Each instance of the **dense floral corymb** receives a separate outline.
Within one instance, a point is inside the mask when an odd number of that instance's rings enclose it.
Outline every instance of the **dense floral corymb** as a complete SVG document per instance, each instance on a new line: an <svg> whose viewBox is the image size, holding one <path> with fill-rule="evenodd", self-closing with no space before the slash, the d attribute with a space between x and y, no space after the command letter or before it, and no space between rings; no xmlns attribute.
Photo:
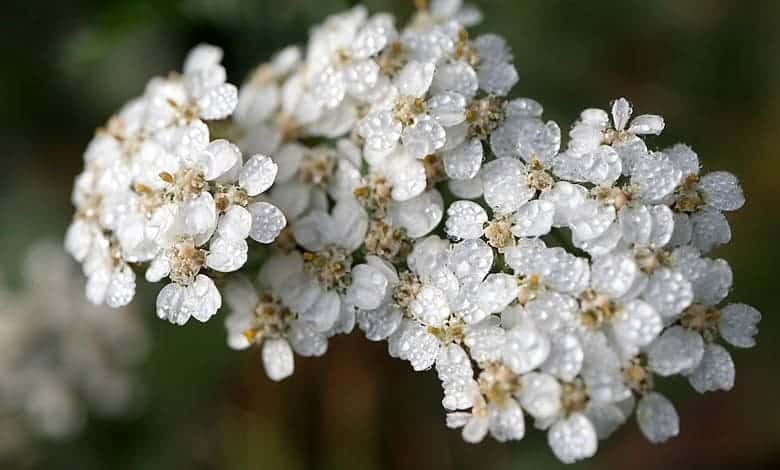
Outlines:
<svg viewBox="0 0 780 470"><path fill-rule="evenodd" d="M158 298L158 315L181 325L191 316L204 322L218 310L223 294L231 312L226 318L229 345L237 350L257 345L268 377L280 381L294 372L294 355L319 356L326 352L329 338L358 326L370 341L387 341L389 354L409 362L415 371L435 370L441 380L448 427L461 428L465 441L523 439L528 421L546 433L551 450L563 463L592 457L599 444L635 412L641 430L651 442L663 442L679 433L677 412L656 386L662 377L682 374L698 392L732 388L736 369L726 346L753 347L760 314L748 305L726 302L733 277L727 261L706 257L712 249L729 241L732 234L724 212L740 209L745 199L736 177L726 172L701 173L698 157L686 144L657 150L652 141L667 125L661 116L635 113L627 99L616 99L609 110L585 109L569 128L543 118L543 107L531 98L511 98L519 78L508 43L496 34L471 35L467 28L481 19L480 13L456 0L425 2L409 23L399 29L393 16L356 7L313 26L307 45L286 48L255 69L235 94L225 82L217 49L201 45L190 55L182 76L153 81L144 97L129 104L89 146L86 172L78 178L74 201L78 209L67 243L91 280L90 298L117 306L132 298L133 271L127 266L148 263L147 280L171 279ZM205 119L224 118L236 107L227 131L237 143L211 139ZM263 267L246 267L248 237L270 246ZM242 165L242 154L258 154Z"/></svg>
<svg viewBox="0 0 780 470"><path fill-rule="evenodd" d="M213 280L216 274L238 271L247 260L249 237L260 243L271 243L287 222L279 209L257 197L270 187L276 177L277 166L269 157L257 154L245 160L238 147L225 139L213 139L207 120L225 119L231 115L238 102L237 87L226 82L226 71L220 64L222 51L214 46L201 45L192 50L185 61L183 73L150 80L144 94L128 103L98 131L84 154L85 168L76 180L72 198L77 213L66 235L66 248L81 263L88 278L87 296L94 303L116 307L126 305L134 296L136 280L135 270L143 269L148 282L171 281L160 292L157 301L157 315L181 326L191 318L206 322L222 306L221 296Z"/></svg>

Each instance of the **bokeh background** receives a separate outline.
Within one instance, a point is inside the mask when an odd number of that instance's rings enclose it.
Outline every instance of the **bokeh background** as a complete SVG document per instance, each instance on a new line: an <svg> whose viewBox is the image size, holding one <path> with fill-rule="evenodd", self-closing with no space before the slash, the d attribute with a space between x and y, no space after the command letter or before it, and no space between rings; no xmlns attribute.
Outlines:
<svg viewBox="0 0 780 470"><path fill-rule="evenodd" d="M743 180L749 203L730 217L734 242L715 253L731 262L736 276L733 297L757 306L764 314L757 349L734 352L738 379L733 391L697 395L680 380L661 384L680 407L681 436L660 447L645 443L633 421L602 445L596 458L576 466L591 469L656 468L780 468L780 323L776 314L780 260L780 159L778 153L780 118L780 2L723 0L631 0L588 2L556 0L481 0L486 19L476 30L505 35L513 49L520 80L516 90L545 104L546 116L568 127L584 107L606 107L613 98L626 95L640 112L663 114L668 129L652 143L659 147L682 141L694 146L707 169L729 169ZM145 390L143 406L126 418L109 420L92 417L83 434L60 443L42 442L36 449L36 467L51 469L383 469L562 468L547 449L542 433L531 432L522 443L469 445L445 427L436 374L414 374L407 364L387 357L385 344L369 343L358 334L334 339L325 358L296 360L296 375L279 385L265 378L257 351L233 352L226 348L221 317L208 323L174 327L155 319L149 290L136 299L151 332L151 354L141 372ZM70 216L69 190L82 164L80 153L96 128L128 98L140 94L148 77L178 68L188 48L203 40L223 46L230 81L240 83L248 71L283 45L304 42L309 25L354 3L342 0L220 0L70 1L14 0L3 2L0 24L0 261L2 274L13 285L18 282L22 253L31 240L45 236L61 237ZM390 10L404 20L412 11L412 1L367 0L372 11ZM18 468L11 460L3 468Z"/></svg>

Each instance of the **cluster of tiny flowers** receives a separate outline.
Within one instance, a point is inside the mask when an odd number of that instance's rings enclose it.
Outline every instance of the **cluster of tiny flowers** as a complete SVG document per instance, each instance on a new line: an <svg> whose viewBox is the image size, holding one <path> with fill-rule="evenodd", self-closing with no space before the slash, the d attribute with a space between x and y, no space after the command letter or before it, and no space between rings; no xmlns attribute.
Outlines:
<svg viewBox="0 0 780 470"><path fill-rule="evenodd" d="M682 143L663 150L650 150L643 139L662 133L664 121L659 115L633 115L630 103L621 97L608 110L586 109L563 140L558 123L543 120L543 107L533 99L508 97L519 79L507 41L493 33L472 37L466 28L480 21L480 12L455 0L420 2L413 19L399 31L391 14L370 14L359 5L312 28L307 46L286 48L255 69L236 94L220 93L238 100L226 131L244 153L263 155L251 168L264 183L249 191L242 182L213 184L242 159L208 149L231 144L203 142L207 151L190 149L177 160L180 169L159 181L165 153L128 157L120 151L126 144L103 132L97 139L113 138L118 162L134 161L119 211L95 176L81 177L78 186L75 255L88 260L87 239L100 239L112 270L104 275L85 262L86 273L99 276L90 298L117 303L112 281L129 272L125 263L150 261L154 279L171 273L172 284L161 292L157 313L177 321L217 310L219 295L201 268L225 272L240 269L247 245L236 246L247 235L271 246L258 274L246 269L223 280L229 346L238 349L259 346L267 376L277 381L294 372L294 356L324 355L330 336L351 332L356 324L370 341L387 341L390 355L408 361L416 372L434 369L441 381L448 426L461 429L465 441L523 439L526 417L547 434L550 447L559 460L569 463L595 455L599 443L636 412L639 427L651 442L662 442L678 433L678 416L672 404L655 389L656 378L682 374L698 392L732 388L735 366L723 342L735 347L753 347L760 313L745 304L722 304L731 289L732 273L726 261L705 255L731 238L724 212L739 209L745 201L736 177L723 171L700 175L698 156ZM249 197L267 189L265 201L247 207L233 199L200 219L203 193L212 205L220 191ZM186 181L199 168L198 190L168 188ZM171 123L143 136L180 134ZM172 201L145 209L157 197ZM209 300L192 292L216 292ZM172 139L155 137L165 149ZM243 231L233 221L247 219ZM172 222L184 212L184 223Z"/></svg>
<svg viewBox="0 0 780 470"><path fill-rule="evenodd" d="M246 263L249 249L247 237L264 244L272 242L287 223L279 208L257 197L271 186L277 173L277 165L268 156L254 155L244 161L239 147L225 139L212 139L213 131L206 122L228 119L238 103L237 87L226 82L226 71L220 63L223 51L213 46L201 45L192 50L185 61L183 73L151 79L142 96L130 101L95 134L84 155L85 169L76 178L72 198L76 213L66 235L66 249L82 266L87 279L86 294L90 302L118 307L128 304L134 296L136 285L135 269L142 269L148 282L171 281L159 292L156 309L158 316L181 326L192 317L205 323L220 307L223 301L214 281L218 274L237 271Z"/></svg>
<svg viewBox="0 0 780 470"><path fill-rule="evenodd" d="M30 247L24 267L24 284L17 291L0 286L0 347L4 353L0 357L0 418L4 432L0 432L0 461L26 451L37 438L60 440L72 436L83 427L88 411L103 416L116 416L127 412L140 391L134 371L146 353L147 335L137 311L126 309L115 311L90 304L81 296L73 296L74 289L83 289L83 284L74 271L71 262L55 242L36 242Z"/></svg>

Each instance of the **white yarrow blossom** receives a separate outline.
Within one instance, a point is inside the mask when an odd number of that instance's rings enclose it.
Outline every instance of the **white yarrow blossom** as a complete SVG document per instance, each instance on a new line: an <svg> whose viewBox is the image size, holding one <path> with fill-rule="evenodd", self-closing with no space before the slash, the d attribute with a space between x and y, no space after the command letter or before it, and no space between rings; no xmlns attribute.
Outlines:
<svg viewBox="0 0 780 470"><path fill-rule="evenodd" d="M734 277L728 262L705 255L732 239L725 213L740 208L746 200L736 176L722 171L701 174L698 156L685 144L657 150L650 142L666 124L659 115L635 114L626 98L615 99L610 110L585 109L566 136L557 122L543 119L543 106L530 98L509 99L519 77L508 42L490 32L471 38L467 29L481 18L480 12L458 0L422 1L410 24L398 27L391 14L371 14L360 5L312 27L306 47L288 47L254 70L238 92L227 82L218 47L200 45L189 54L182 74L151 80L144 94L124 106L90 142L71 197L77 213L66 234L65 247L84 267L89 301L121 307L133 298L138 267L150 283L169 278L157 297L157 315L176 324L210 319L225 302L228 345L237 350L257 345L268 378L279 381L294 373L294 356L321 356L330 337L358 327L370 341L387 341L389 355L408 361L415 371L435 370L442 386L447 427L460 428L466 442L521 440L532 426L545 431L550 449L564 463L593 457L599 444L635 414L641 431L652 442L663 442L681 432L675 407L655 389L667 377L683 375L698 393L733 388L736 364L722 342L738 348L754 347L760 313L746 304L726 302ZM238 146L218 137L208 120L228 118L219 135L240 136Z"/></svg>
<svg viewBox="0 0 780 470"><path fill-rule="evenodd" d="M152 79L143 96L133 101L96 134L85 155L85 170L77 179L73 195L77 214L66 236L66 248L83 266L88 279L87 291L90 301L116 307L127 304L133 297L136 280L132 265L149 262L145 276L150 283L168 277L172 282L160 291L157 301L157 315L181 326L192 317L205 322L221 307L221 296L208 271L231 272L239 270L247 260L249 248L246 239L250 237L262 243L271 243L286 225L283 214L271 204L254 200L273 184L278 166L267 156L255 155L244 162L238 147L223 139L211 140L208 124L200 119L223 119L231 115L237 103L235 86L225 82L226 74L220 63L222 51L214 46L200 45L188 55L182 76Z"/></svg>

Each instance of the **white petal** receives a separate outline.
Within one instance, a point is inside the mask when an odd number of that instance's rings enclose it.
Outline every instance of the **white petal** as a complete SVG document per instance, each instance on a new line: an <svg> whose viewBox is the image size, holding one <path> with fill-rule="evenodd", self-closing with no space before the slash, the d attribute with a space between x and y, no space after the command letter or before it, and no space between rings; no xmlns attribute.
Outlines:
<svg viewBox="0 0 780 470"><path fill-rule="evenodd" d="M315 332L323 333L331 329L339 317L341 310L341 299L339 295L336 291L331 290L323 293L310 308L305 311L299 313L299 321L310 325Z"/></svg>
<svg viewBox="0 0 780 470"><path fill-rule="evenodd" d="M581 249L589 254L594 258L605 256L617 248L622 241L622 231L619 223L612 223L609 228L600 235L594 238L584 241L579 239L575 236L572 237L572 242L574 246Z"/></svg>
<svg viewBox="0 0 780 470"><path fill-rule="evenodd" d="M315 357L322 356L327 350L327 338L323 333L318 331L314 324L304 321L296 320L291 323L288 335L288 339L293 350L296 354L306 357Z"/></svg>
<svg viewBox="0 0 780 470"><path fill-rule="evenodd" d="M454 244L449 259L449 269L461 280L469 278L479 279L480 280L485 277L492 267L494 255L492 250L485 242L480 239L473 239Z"/></svg>
<svg viewBox="0 0 780 470"><path fill-rule="evenodd" d="M497 158L519 158L526 162L537 160L546 166L550 164L552 158L558 153L560 146L560 128L552 121L545 123L541 119L531 118L512 119L508 118L503 124L493 131L490 137L490 146ZM507 113L509 109L516 101L507 104Z"/></svg>
<svg viewBox="0 0 780 470"><path fill-rule="evenodd" d="M630 397L631 393L625 386L622 368L623 362L617 354L612 345L607 342L605 335L598 333L580 336L585 354L581 375L588 389L589 398L593 401L599 403L608 403L620 401Z"/></svg>
<svg viewBox="0 0 780 470"><path fill-rule="evenodd" d="M416 242L411 253L407 258L407 263L410 269L419 276L423 278L431 276L435 272L447 266L449 256L450 244L448 241L442 239L435 235L432 235Z"/></svg>
<svg viewBox="0 0 780 470"><path fill-rule="evenodd" d="M449 318L450 312L445 294L444 292L437 288L429 285L424 285L409 306L409 313L415 318L427 325L434 326L441 326L443 322Z"/></svg>
<svg viewBox="0 0 780 470"><path fill-rule="evenodd" d="M673 252L675 267L692 285L694 292L694 301L706 305L716 305L728 295L733 279L733 274L730 267L726 261L721 259L714 260L701 257L699 252L695 248L683 246Z"/></svg>
<svg viewBox="0 0 780 470"><path fill-rule="evenodd" d="M641 246L648 246L653 226L653 220L650 212L646 206L641 205L623 207L618 214L618 220L620 224L624 240L628 243Z"/></svg>
<svg viewBox="0 0 780 470"><path fill-rule="evenodd" d="M463 428L462 435L464 441L471 443L478 443L483 440L488 431L489 421L487 416L472 416Z"/></svg>
<svg viewBox="0 0 780 470"><path fill-rule="evenodd" d="M478 295L478 302L479 306L484 312L491 313L497 313L501 311L517 298L518 291L518 287L516 278L508 274L500 273L494 273L487 276L479 288Z"/></svg>
<svg viewBox="0 0 780 470"><path fill-rule="evenodd" d="M214 180L227 172L235 166L241 159L241 153L237 146L223 139L211 141L199 158L205 169L204 177L208 181Z"/></svg>
<svg viewBox="0 0 780 470"><path fill-rule="evenodd" d="M479 323L468 328L465 336L464 343L469 349L469 353L475 361L480 362L498 361L502 358L504 346L505 332L490 316L488 318Z"/></svg>
<svg viewBox="0 0 780 470"><path fill-rule="evenodd" d="M399 357L408 360L415 371L421 371L429 369L434 363L438 355L440 347L440 343L436 337L427 332L426 328L419 325L414 325L404 330L399 341Z"/></svg>
<svg viewBox="0 0 780 470"><path fill-rule="evenodd" d="M682 179L682 172L671 163L668 160L663 154L657 152L651 155L647 155L637 159L633 166L631 182L638 187L639 196L650 202L660 201L672 193Z"/></svg>
<svg viewBox="0 0 780 470"><path fill-rule="evenodd" d="M615 219L616 213L613 205L605 205L593 200L588 200L578 206L577 211L569 221L569 225L574 236L580 240L586 241L591 240L605 233L609 228Z"/></svg>
<svg viewBox="0 0 780 470"><path fill-rule="evenodd" d="M310 82L310 88L312 96L319 106L328 109L332 109L338 106L344 98L346 91L346 86L343 75L341 70L336 70L333 66L329 66L312 75Z"/></svg>
<svg viewBox="0 0 780 470"><path fill-rule="evenodd" d="M564 463L572 463L593 456L596 452L598 443L596 433L594 427L586 417L580 413L574 413L567 418L562 419L555 423L548 431L548 443L556 457Z"/></svg>
<svg viewBox="0 0 780 470"><path fill-rule="evenodd" d="M738 209L744 205L745 199L744 195L738 180L733 174L721 171L709 173L703 176L699 182L699 187L707 204L719 210L730 211Z"/></svg>
<svg viewBox="0 0 780 470"><path fill-rule="evenodd" d="M278 170L277 165L269 157L257 154L251 157L244 165L239 175L239 185L246 191L249 196L255 196L267 190L273 183Z"/></svg>
<svg viewBox="0 0 780 470"><path fill-rule="evenodd" d="M503 158L489 162L483 166L481 173L485 201L495 212L503 214L513 212L534 196L535 191L527 185L525 166L519 160L508 158Z"/></svg>
<svg viewBox="0 0 780 470"><path fill-rule="evenodd" d="M704 353L704 343L700 334L694 331L686 329L680 326L673 326L665 331L657 340L652 343L648 350L648 365L652 370L660 375L665 376L676 374L690 370L698 366Z"/></svg>
<svg viewBox="0 0 780 470"><path fill-rule="evenodd" d="M507 366L516 373L521 374L527 373L541 365L548 358L551 347L549 339L543 334L536 329L529 325L518 325L507 332L505 336L505 342L503 350L503 359Z"/></svg>
<svg viewBox="0 0 780 470"><path fill-rule="evenodd" d="M445 409L450 410L467 409L473 406L473 395L477 386L473 379L473 372L470 358L460 345L451 344L441 348L436 363L436 370L444 391L444 396L442 403Z"/></svg>
<svg viewBox="0 0 780 470"><path fill-rule="evenodd" d="M279 338L272 338L264 341L262 349L262 359L266 374L271 380L280 381L292 375L294 370L294 358L290 345L285 339Z"/></svg>
<svg viewBox="0 0 780 470"><path fill-rule="evenodd" d="M659 314L666 319L671 319L676 317L681 314L683 310L689 306L693 300L693 291L690 283L685 279L683 275L673 270L666 268L662 268L657 270L651 275L642 295L643 300L652 305Z"/></svg>
<svg viewBox="0 0 780 470"><path fill-rule="evenodd" d="M590 403L587 407L584 412L586 416L593 425L595 429L599 439L606 439L619 427L626 422L628 416L617 406L609 404L598 404Z"/></svg>
<svg viewBox="0 0 780 470"><path fill-rule="evenodd" d="M379 14L372 16L357 34L351 46L352 53L357 57L364 58L370 57L380 52L388 43L396 38L397 34L394 25L394 19L388 15Z"/></svg>
<svg viewBox="0 0 780 470"><path fill-rule="evenodd" d="M623 175L627 176L632 174L636 165L636 162L646 157L649 152L645 143L641 138L629 134L625 138L613 143L612 146L618 153L620 155Z"/></svg>
<svg viewBox="0 0 780 470"><path fill-rule="evenodd" d="M282 303L287 306L290 310L296 313L304 312L313 306L323 293L323 290L317 281L311 277L309 273L304 271L292 274L282 286L284 290L275 293L281 297Z"/></svg>
<svg viewBox="0 0 780 470"><path fill-rule="evenodd" d="M446 92L444 93L436 94L427 101L427 109L429 114L444 127L449 127L459 124L465 120L465 114L466 100L463 95L453 92Z"/></svg>
<svg viewBox="0 0 780 470"><path fill-rule="evenodd" d="M232 239L217 235L211 239L209 247L209 252L206 258L206 265L217 271L224 272L232 272L238 270L246 263L248 251L248 247L245 239Z"/></svg>
<svg viewBox="0 0 780 470"><path fill-rule="evenodd" d="M476 176L482 164L483 154L482 142L478 139L471 139L452 149L442 152L442 160L444 165L445 171L450 178L458 180L468 180Z"/></svg>
<svg viewBox="0 0 780 470"><path fill-rule="evenodd" d="M479 293L481 286L480 278L473 277L462 280L455 297L450 300L450 306L455 315L468 324L475 324L486 318L489 313L483 310L479 304Z"/></svg>
<svg viewBox="0 0 780 470"><path fill-rule="evenodd" d="M334 229L334 237L327 242L343 248L350 252L354 251L363 244L368 227L368 215L363 207L359 204L355 198L349 198L337 202L333 208L332 213L332 218L335 230Z"/></svg>
<svg viewBox="0 0 780 470"><path fill-rule="evenodd" d="M446 419L446 423L447 427L452 429L457 428L464 427L469 421L472 417L472 413L462 412L455 412L451 413L447 413Z"/></svg>
<svg viewBox="0 0 780 470"><path fill-rule="evenodd" d="M248 206L247 209L252 216L252 226L249 235L252 239L258 242L267 244L273 242L282 230L288 224L284 215L276 206L266 202L257 202Z"/></svg>
<svg viewBox="0 0 780 470"><path fill-rule="evenodd" d="M161 319L167 320L173 324L184 325L189 319L189 312L181 312L181 305L183 300L185 288L175 283L170 283L164 287L158 294L156 301L156 310L157 316Z"/></svg>
<svg viewBox="0 0 780 470"><path fill-rule="evenodd" d="M93 235L93 229L86 221L75 219L68 227L65 237L65 245L66 251L78 261L81 262L86 258L91 247Z"/></svg>
<svg viewBox="0 0 780 470"><path fill-rule="evenodd" d="M290 278L304 270L302 255L298 252L294 251L286 255L278 254L270 257L263 265L258 274L257 280L262 287L269 287L276 292L280 292L284 286L288 285Z"/></svg>
<svg viewBox="0 0 780 470"><path fill-rule="evenodd" d="M700 165L698 155L694 152L690 146L683 144L675 144L674 146L664 149L663 153L669 157L670 162L682 171L683 176L694 175L698 175L700 170Z"/></svg>
<svg viewBox="0 0 780 470"><path fill-rule="evenodd" d="M200 273L191 285L186 287L180 308L180 314L187 317L191 316L197 320L202 322L206 322L214 315L221 306L221 296L212 279Z"/></svg>
<svg viewBox="0 0 780 470"><path fill-rule="evenodd" d="M474 178L462 180L452 179L448 182L448 188L453 195L453 196L464 199L476 199L482 196L483 190L482 182L478 173Z"/></svg>
<svg viewBox="0 0 780 470"><path fill-rule="evenodd" d="M539 199L553 203L555 207L554 221L553 222L555 227L567 226L573 220L577 218L581 205L585 202L587 195L587 191L584 187L564 181L559 181L549 190L542 193Z"/></svg>
<svg viewBox="0 0 780 470"><path fill-rule="evenodd" d="M216 120L223 119L229 116L237 106L238 100L238 90L233 84L225 83L209 90L203 95L198 98L197 103L202 118L206 120Z"/></svg>
<svg viewBox="0 0 780 470"><path fill-rule="evenodd" d="M185 203L182 209L184 219L185 232L196 236L196 245L200 245L207 240L216 228L217 222L217 217L215 201L209 192L204 192L195 199L190 200Z"/></svg>
<svg viewBox="0 0 780 470"><path fill-rule="evenodd" d="M662 321L660 315L648 304L640 300L633 300L623 305L621 310L613 321L613 329L616 341L623 349L625 355L630 356L637 353L639 348L643 347L651 343L659 334L663 327Z"/></svg>
<svg viewBox="0 0 780 470"><path fill-rule="evenodd" d="M555 416L560 412L561 406L561 387L558 381L552 376L546 374L533 372L524 375L522 378L522 386L519 397L520 402L523 408L532 416L537 419L546 419Z"/></svg>
<svg viewBox="0 0 780 470"><path fill-rule="evenodd" d="M425 191L426 187L426 174L424 165L421 160L414 158L408 154L402 149L388 156L384 162L382 168L388 180L392 187L391 197L397 201L407 201L419 195Z"/></svg>
<svg viewBox="0 0 780 470"><path fill-rule="evenodd" d="M432 154L444 146L446 139L446 134L442 125L430 116L425 115L418 117L412 125L405 128L401 135L401 140L405 149L412 157L421 159L428 155Z"/></svg>
<svg viewBox="0 0 780 470"><path fill-rule="evenodd" d="M541 369L545 372L554 376L564 381L572 381L580 371L584 357L584 353L579 341L575 335L558 333L551 336L551 346L549 355L546 361L541 365Z"/></svg>
<svg viewBox="0 0 780 470"><path fill-rule="evenodd" d="M633 110L629 102L624 98L619 98L613 102L612 109L612 114L614 125L616 130L624 130L633 111Z"/></svg>
<svg viewBox="0 0 780 470"><path fill-rule="evenodd" d="M105 303L106 294L111 278L111 268L102 262L100 267L92 270L87 274L88 278L85 288L85 291L88 301L95 305L100 305Z"/></svg>
<svg viewBox="0 0 780 470"><path fill-rule="evenodd" d="M150 283L158 282L169 275L170 271L170 259L162 253L153 259L145 273L145 279Z"/></svg>
<svg viewBox="0 0 780 470"><path fill-rule="evenodd" d="M435 93L439 93L447 91L455 92L467 97L471 97L476 94L478 87L478 79L475 70L467 63L463 61L457 61L452 63L445 63L437 66L431 87L431 91Z"/></svg>
<svg viewBox="0 0 780 470"><path fill-rule="evenodd" d="M286 182L293 178L298 170L299 165L306 153L306 148L298 143L292 142L283 145L273 153L272 157L277 165L277 169L276 182Z"/></svg>
<svg viewBox="0 0 780 470"><path fill-rule="evenodd" d="M521 440L525 434L524 418L522 410L519 404L513 399L509 399L499 405L491 403L488 407L489 430L494 439L500 442L504 442L512 440Z"/></svg>
<svg viewBox="0 0 780 470"><path fill-rule="evenodd" d="M600 293L605 294L613 298L619 298L628 292L636 280L640 273L639 268L630 253L625 252L617 254L600 257L593 261L591 272L591 287Z"/></svg>
<svg viewBox="0 0 780 470"><path fill-rule="evenodd" d="M721 212L714 210L703 209L689 216L692 224L692 236L691 243L699 249L702 253L706 253L718 246L728 243L731 239L731 230L728 222Z"/></svg>
<svg viewBox="0 0 780 470"><path fill-rule="evenodd" d="M512 219L513 223L511 230L514 235L520 237L536 237L545 235L551 231L555 213L555 205L551 202L543 200L532 200L520 207L514 215Z"/></svg>
<svg viewBox="0 0 780 470"><path fill-rule="evenodd" d="M341 307L338 318L330 330L324 336L330 337L339 334L350 334L354 329L357 319L357 308L346 301L341 301Z"/></svg>
<svg viewBox="0 0 780 470"><path fill-rule="evenodd" d="M665 126L664 120L661 116L655 115L639 115L632 120L627 132L638 134L645 134L660 135Z"/></svg>
<svg viewBox="0 0 780 470"><path fill-rule="evenodd" d="M674 213L674 230L668 244L671 247L676 247L689 244L692 237L692 224L689 215L684 213Z"/></svg>
<svg viewBox="0 0 780 470"><path fill-rule="evenodd" d="M391 211L391 217L394 225L402 227L406 230L408 236L412 238L419 238L426 235L438 225L443 215L443 199L437 190L430 190L411 199L393 204Z"/></svg>
<svg viewBox="0 0 780 470"><path fill-rule="evenodd" d="M357 307L366 310L372 310L378 308L385 297L388 287L388 280L378 268L366 264L361 264L353 267L351 272L352 282L348 290L348 297Z"/></svg>
<svg viewBox="0 0 780 470"><path fill-rule="evenodd" d="M576 321L575 314L578 310L577 302L571 297L554 291L546 291L538 294L535 299L526 304L526 309L535 326L545 332L552 333L566 328L572 325Z"/></svg>
<svg viewBox="0 0 780 470"><path fill-rule="evenodd" d="M726 349L719 345L711 342L707 346L699 366L688 376L689 382L694 389L701 393L709 391L724 390L728 391L733 388L735 377L735 367L731 356Z"/></svg>
<svg viewBox="0 0 780 470"><path fill-rule="evenodd" d="M371 341L378 341L385 340L396 331L401 323L402 317L400 310L392 306L384 305L380 305L379 309L371 310L360 310L357 314L357 321L360 328L364 333L367 339Z"/></svg>
<svg viewBox="0 0 780 470"><path fill-rule="evenodd" d="M252 216L247 209L236 205L231 205L220 218L218 224L216 233L224 238L232 240L243 240L247 238L251 229L252 223Z"/></svg>
<svg viewBox="0 0 780 470"><path fill-rule="evenodd" d="M390 111L382 111L369 114L361 121L358 127L358 134L365 139L367 148L374 151L390 151L396 144L401 135L402 127L401 123L396 120Z"/></svg>
<svg viewBox="0 0 780 470"><path fill-rule="evenodd" d="M447 220L445 230L450 237L464 239L469 239L480 238L483 233L483 226L487 223L488 219L487 213L479 204L469 201L454 201L447 210Z"/></svg>
<svg viewBox="0 0 780 470"><path fill-rule="evenodd" d="M223 289L225 302L226 302L231 313L248 315L253 313L259 301L259 297L256 289L248 279L241 275L238 275L231 278L226 284Z"/></svg>
<svg viewBox="0 0 780 470"><path fill-rule="evenodd" d="M416 97L423 97L431 86L435 69L434 63L423 63L412 60L405 65L398 73L394 82L401 95Z"/></svg>
<svg viewBox="0 0 780 470"><path fill-rule="evenodd" d="M761 315L759 311L749 305L739 303L728 305L721 310L721 314L718 326L720 334L726 342L734 346L742 348L749 348L755 346L756 342L754 337L758 332L757 324L761 319Z"/></svg>
<svg viewBox="0 0 780 470"><path fill-rule="evenodd" d="M679 434L679 417L674 407L668 399L656 392L651 392L643 396L644 397L638 402L636 413L637 419L640 429L647 439L652 443L661 443Z"/></svg>
<svg viewBox="0 0 780 470"><path fill-rule="evenodd" d="M197 157L207 146L209 142L209 131L208 126L203 122L198 120L187 124L165 129L156 133L155 136L160 143L170 152L181 158L187 163L191 163L195 162Z"/></svg>
<svg viewBox="0 0 780 470"><path fill-rule="evenodd" d="M122 307L130 303L134 296L136 287L135 274L128 265L124 264L112 270L111 277L106 290L105 302L109 307L114 308Z"/></svg>
<svg viewBox="0 0 780 470"><path fill-rule="evenodd" d="M560 154L555 161L555 171L560 177L577 181L584 181L599 185L611 185L621 176L622 166L619 154L610 146L602 145L581 155Z"/></svg>
<svg viewBox="0 0 780 470"><path fill-rule="evenodd" d="M501 96L508 94L519 79L517 71L512 63L506 62L495 62L493 63L487 63L483 64L478 67L478 76L480 88L490 94Z"/></svg>
<svg viewBox="0 0 780 470"><path fill-rule="evenodd" d="M222 60L223 52L221 48L205 43L200 43L188 52L183 66L183 70L185 74L217 65Z"/></svg>
<svg viewBox="0 0 780 470"><path fill-rule="evenodd" d="M200 97L208 93L212 89L217 88L225 82L227 73L224 67L221 64L215 63L208 66L190 71L182 77L182 84L190 96L195 98Z"/></svg>
<svg viewBox="0 0 780 470"><path fill-rule="evenodd" d="M494 63L497 62L511 62L513 58L511 50L507 44L507 40L496 34L486 33L488 34L481 34L472 41L472 45L482 61ZM445 1L451 5L452 14L455 14L455 10L463 8L462 1Z"/></svg>
<svg viewBox="0 0 780 470"><path fill-rule="evenodd" d="M675 221L674 214L668 206L662 205L657 205L649 208L652 219L652 228L649 240L649 246L655 248L659 248L667 245L671 239L675 229Z"/></svg>

